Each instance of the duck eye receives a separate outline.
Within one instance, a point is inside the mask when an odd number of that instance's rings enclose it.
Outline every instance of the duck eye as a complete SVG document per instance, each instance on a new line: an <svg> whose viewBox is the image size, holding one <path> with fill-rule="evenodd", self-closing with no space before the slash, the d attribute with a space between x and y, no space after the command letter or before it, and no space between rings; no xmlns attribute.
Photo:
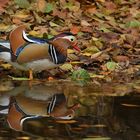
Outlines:
<svg viewBox="0 0 140 140"><path fill-rule="evenodd" d="M72 43L74 40L74 38L71 38Z"/></svg>

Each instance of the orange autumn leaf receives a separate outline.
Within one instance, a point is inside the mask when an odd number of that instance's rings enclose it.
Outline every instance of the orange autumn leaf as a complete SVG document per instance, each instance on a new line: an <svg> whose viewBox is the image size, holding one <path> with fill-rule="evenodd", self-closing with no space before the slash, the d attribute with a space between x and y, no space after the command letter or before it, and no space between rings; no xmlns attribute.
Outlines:
<svg viewBox="0 0 140 140"><path fill-rule="evenodd" d="M51 81L55 79L52 77L48 77L48 81Z"/></svg>
<svg viewBox="0 0 140 140"><path fill-rule="evenodd" d="M70 30L71 33L76 34L80 31L80 28L77 26L72 26L72 28Z"/></svg>
<svg viewBox="0 0 140 140"><path fill-rule="evenodd" d="M94 6L87 8L86 11L91 14L94 14L96 11L96 7Z"/></svg>

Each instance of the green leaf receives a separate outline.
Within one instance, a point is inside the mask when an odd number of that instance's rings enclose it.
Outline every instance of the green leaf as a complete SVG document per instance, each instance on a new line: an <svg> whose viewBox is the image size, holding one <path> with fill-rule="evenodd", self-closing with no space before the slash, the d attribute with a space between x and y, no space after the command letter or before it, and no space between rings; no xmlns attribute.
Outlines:
<svg viewBox="0 0 140 140"><path fill-rule="evenodd" d="M49 39L53 38L54 36L50 34L48 34L47 37Z"/></svg>
<svg viewBox="0 0 140 140"><path fill-rule="evenodd" d="M59 27L59 25L51 21L49 23L51 27Z"/></svg>
<svg viewBox="0 0 140 140"><path fill-rule="evenodd" d="M14 0L17 5L21 8L29 8L30 6L30 4L28 0Z"/></svg>
<svg viewBox="0 0 140 140"><path fill-rule="evenodd" d="M70 11L73 7L73 3L71 2L67 2L64 7L64 9L68 8Z"/></svg>
<svg viewBox="0 0 140 140"><path fill-rule="evenodd" d="M48 13L52 12L54 7L52 3L47 3L45 10L45 13Z"/></svg>
<svg viewBox="0 0 140 140"><path fill-rule="evenodd" d="M83 52L89 53L93 54L99 52L100 50L95 46L91 46L93 47L87 47L86 50L85 48Z"/></svg>
<svg viewBox="0 0 140 140"><path fill-rule="evenodd" d="M105 27L102 27L98 29L106 33L111 32L110 30Z"/></svg>
<svg viewBox="0 0 140 140"><path fill-rule="evenodd" d="M70 78L74 81L76 81L81 84L83 84L81 85L88 83L86 82L90 81L90 77L89 73L85 70L84 69L80 69L78 70L77 70L72 73L72 77Z"/></svg>
<svg viewBox="0 0 140 140"><path fill-rule="evenodd" d="M72 71L73 69L72 65L68 63L64 64L61 66L60 67L62 70L67 71Z"/></svg>
<svg viewBox="0 0 140 140"><path fill-rule="evenodd" d="M117 63L113 62L107 62L106 65L107 69L111 71L114 71L117 65Z"/></svg>
<svg viewBox="0 0 140 140"><path fill-rule="evenodd" d="M140 22L137 20L133 20L128 22L125 24L125 27L129 27L127 28L131 27L133 28L134 27L140 27Z"/></svg>

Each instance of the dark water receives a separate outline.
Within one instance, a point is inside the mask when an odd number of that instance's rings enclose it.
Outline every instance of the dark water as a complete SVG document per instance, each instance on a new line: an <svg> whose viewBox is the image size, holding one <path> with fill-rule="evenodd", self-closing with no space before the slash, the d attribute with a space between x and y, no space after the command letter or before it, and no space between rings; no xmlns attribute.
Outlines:
<svg viewBox="0 0 140 140"><path fill-rule="evenodd" d="M98 85L94 83L90 83L89 85L82 86L77 84L66 81L56 81L50 82L36 81L31 83L23 81L24 82L14 81L7 81L1 80L0 89L0 140L7 140L11 139L26 140L34 139L43 140L63 139L86 140L140 140L140 92L139 83L133 84L117 84L113 83Z"/></svg>

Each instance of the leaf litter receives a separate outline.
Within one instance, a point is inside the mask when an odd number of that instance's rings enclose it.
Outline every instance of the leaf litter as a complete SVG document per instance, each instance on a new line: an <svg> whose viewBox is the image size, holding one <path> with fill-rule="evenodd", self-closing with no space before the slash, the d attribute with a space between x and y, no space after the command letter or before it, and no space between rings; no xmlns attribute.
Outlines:
<svg viewBox="0 0 140 140"><path fill-rule="evenodd" d="M8 34L14 27L22 24L26 24L30 27L28 31L31 35L37 36L39 37L50 38L57 34L66 31L70 31L77 36L78 44L82 51L79 53L75 51L69 51L69 58L67 63L60 67L63 71L63 75L73 76L75 71L80 71L83 80L87 74L92 75L89 79L93 81L95 80L100 81L102 76L102 81L108 81L108 79L121 81L120 75L123 75L123 81L130 81L138 77L139 67L140 37L140 13L139 6L140 2L136 0L131 1L123 0L122 1L98 0L94 1L90 0L86 1L72 0L50 0L49 2L44 0L32 0L34 1L26 0L6 0L4 1L0 0L0 38L5 38ZM6 69L5 63L1 62L1 68ZM86 70L85 75L82 73L84 68L85 72ZM59 78L63 77L61 72ZM4 70L3 73L4 76Z"/></svg>

